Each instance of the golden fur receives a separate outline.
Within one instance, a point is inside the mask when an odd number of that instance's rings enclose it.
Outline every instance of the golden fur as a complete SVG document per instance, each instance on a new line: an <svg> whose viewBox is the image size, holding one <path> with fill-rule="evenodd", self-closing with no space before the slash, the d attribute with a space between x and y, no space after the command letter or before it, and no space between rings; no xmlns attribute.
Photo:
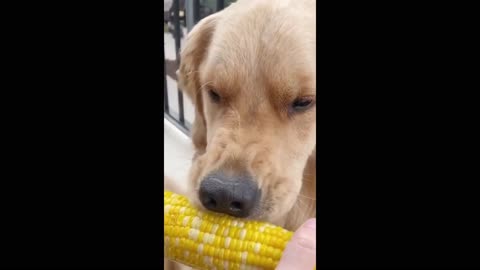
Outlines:
<svg viewBox="0 0 480 270"><path fill-rule="evenodd" d="M233 174L246 170L252 174L262 191L260 215L253 217L295 230L307 219L316 216L315 199L316 110L315 106L301 113L291 113L288 108L296 98L305 96L316 99L316 84L315 65L316 53L315 0L240 0L227 8L200 21L189 34L181 55L181 64L178 74L180 87L192 101L196 109L196 115L192 130L192 138L196 152L190 172L191 188L190 199L201 208L198 196L198 187L204 176L217 169ZM211 89L221 97L219 102L214 102L208 94Z"/></svg>

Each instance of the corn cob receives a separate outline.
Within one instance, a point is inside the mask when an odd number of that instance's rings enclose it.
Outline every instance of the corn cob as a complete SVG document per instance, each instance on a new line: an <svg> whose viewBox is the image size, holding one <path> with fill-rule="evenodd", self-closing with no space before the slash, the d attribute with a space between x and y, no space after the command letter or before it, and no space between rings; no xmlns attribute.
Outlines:
<svg viewBox="0 0 480 270"><path fill-rule="evenodd" d="M238 270L243 269L275 269L288 242L294 234L280 227L257 221L248 221L221 214L208 212L202 212L192 207L187 198L165 190L164 195L164 256L168 259L184 264L199 270L224 269Z"/></svg>

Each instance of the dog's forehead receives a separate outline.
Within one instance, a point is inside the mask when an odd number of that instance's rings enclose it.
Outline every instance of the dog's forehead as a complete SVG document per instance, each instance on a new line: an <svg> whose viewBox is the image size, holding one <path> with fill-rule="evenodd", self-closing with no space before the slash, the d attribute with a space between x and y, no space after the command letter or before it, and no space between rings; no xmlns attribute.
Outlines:
<svg viewBox="0 0 480 270"><path fill-rule="evenodd" d="M285 50L277 47L273 44L259 48L262 45L255 45L239 47L235 44L224 43L222 46L212 46L203 67L203 81L222 91L241 91L248 94L257 93L260 91L273 91L270 95L279 92L303 91L309 89L314 89L315 85L315 61L314 56L309 56L308 53L296 48L292 48Z"/></svg>
<svg viewBox="0 0 480 270"><path fill-rule="evenodd" d="M289 9L274 9L267 5L261 5L254 8L248 8L225 14L218 23L207 51L207 56L203 64L203 83L212 85L222 93L233 92L241 96L252 97L257 99L272 98L287 100L300 93L315 94L315 36L314 31L307 31L302 25L291 19L292 13Z"/></svg>

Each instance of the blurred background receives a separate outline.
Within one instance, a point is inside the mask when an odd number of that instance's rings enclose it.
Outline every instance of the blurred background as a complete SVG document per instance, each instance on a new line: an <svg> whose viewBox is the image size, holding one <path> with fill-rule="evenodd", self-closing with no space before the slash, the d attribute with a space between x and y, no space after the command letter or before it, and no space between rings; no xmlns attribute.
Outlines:
<svg viewBox="0 0 480 270"><path fill-rule="evenodd" d="M179 90L177 84L176 72L180 60L179 53L184 44L185 38L188 33L199 20L226 7L231 4L235 0L164 0L164 20L163 24L164 36L164 58L165 56L164 92L164 175L169 177L182 187L185 187L185 183L193 154L193 147L190 140L189 134L192 123L194 119L194 109L189 99L185 97Z"/></svg>

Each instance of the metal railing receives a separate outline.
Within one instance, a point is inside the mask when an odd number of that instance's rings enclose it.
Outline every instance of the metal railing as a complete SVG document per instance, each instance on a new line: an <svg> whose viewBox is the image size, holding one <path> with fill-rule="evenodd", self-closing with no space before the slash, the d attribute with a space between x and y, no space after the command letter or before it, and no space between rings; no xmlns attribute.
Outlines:
<svg viewBox="0 0 480 270"><path fill-rule="evenodd" d="M174 104L174 98L171 90L169 95L168 87L175 86L167 84L167 76L175 81L177 80L175 72L178 68L180 61L180 51L182 40L185 35L182 26L187 28L189 32L199 20L213 13L222 9L235 0L229 0L173 0L171 6L164 14L165 18L164 23L164 36L165 34L165 28L173 35L175 51L175 61L167 60L165 52L166 43L164 46L164 117L177 127L181 131L188 135L192 124L185 118L185 106L183 94L177 87L174 92L177 98L177 104Z"/></svg>

